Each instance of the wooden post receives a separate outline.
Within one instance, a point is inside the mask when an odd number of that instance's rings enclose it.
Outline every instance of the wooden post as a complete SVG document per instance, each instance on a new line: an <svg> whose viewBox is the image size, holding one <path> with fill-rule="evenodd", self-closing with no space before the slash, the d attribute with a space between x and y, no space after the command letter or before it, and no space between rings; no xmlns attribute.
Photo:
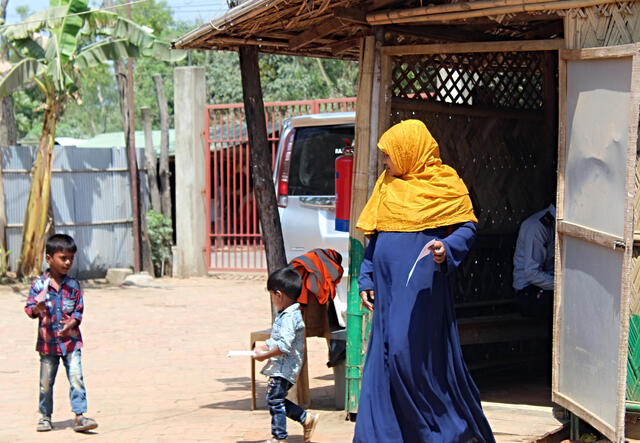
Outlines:
<svg viewBox="0 0 640 443"><path fill-rule="evenodd" d="M258 61L258 49L254 46L241 46L239 50L240 64L242 80L244 105L250 151L250 163L258 212L266 253L267 265L269 273L287 265L280 221L272 176L271 160L271 153L267 138L267 132Z"/></svg>
<svg viewBox="0 0 640 443"><path fill-rule="evenodd" d="M158 189L157 174L157 163L155 153L155 149L153 145L152 128L149 107L143 107L140 109L143 122L143 126L145 138L145 155L148 187L151 198L151 207L155 212L162 213L160 194Z"/></svg>
<svg viewBox="0 0 640 443"><path fill-rule="evenodd" d="M281 226L272 176L271 160L271 153L267 137L267 131L258 60L258 49L254 46L240 46L239 53L244 105L250 153L250 164L258 213L266 255L268 272L270 273L287 265ZM304 386L306 379L306 368L303 366L297 387L298 403L305 408L309 406L308 386ZM272 319L276 317L275 307L271 306Z"/></svg>
<svg viewBox="0 0 640 443"><path fill-rule="evenodd" d="M17 132L15 118L13 108L13 100L11 95L0 99L0 147L6 147L15 145L17 138ZM6 250L7 250L6 237L6 227L7 223L6 218L3 178L1 162L2 157L0 154L0 275L4 275L7 269ZM6 17L6 9L8 0L0 0L0 17L4 23Z"/></svg>
<svg viewBox="0 0 640 443"><path fill-rule="evenodd" d="M172 218L172 205L170 185L169 156L169 116L167 102L164 92L164 88L162 78L159 74L153 74L153 78L156 91L160 115L161 131L161 143L159 167L159 173L161 192L162 213L165 217Z"/></svg>
<svg viewBox="0 0 640 443"><path fill-rule="evenodd" d="M371 120L371 105L374 71L375 37L369 36L363 39L359 65L358 92L356 106L356 119L353 182L350 212L349 279L347 318L346 395L345 407L348 418L352 418L357 411L359 399L363 357L362 337L363 333L363 312L361 306L357 282L359 275L359 269L364 256L365 240L363 233L356 229L356 221L367 200L368 196Z"/></svg>
<svg viewBox="0 0 640 443"><path fill-rule="evenodd" d="M140 253L140 242L138 208L138 202L136 193L137 185L137 173L133 172L138 170L135 163L135 152L131 156L130 147L131 138L130 135L130 126L129 121L130 117L128 99L126 73L123 62L119 61L115 61L114 66L118 86L121 110L123 119L123 126L128 156L127 154L128 167L130 172L133 222L133 238L134 258L133 262L134 272L140 272L141 268Z"/></svg>

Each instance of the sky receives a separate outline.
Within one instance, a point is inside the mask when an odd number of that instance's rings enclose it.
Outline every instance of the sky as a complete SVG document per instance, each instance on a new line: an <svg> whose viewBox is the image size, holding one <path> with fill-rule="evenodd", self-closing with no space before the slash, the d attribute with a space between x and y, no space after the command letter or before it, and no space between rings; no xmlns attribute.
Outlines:
<svg viewBox="0 0 640 443"><path fill-rule="evenodd" d="M192 21L199 17L204 21L208 21L211 19L220 15L227 10L227 5L225 0L166 0L174 12L174 16L177 20ZM28 5L31 11L36 12L49 7L49 0L8 0L7 23L15 23L20 21L20 17L16 12L16 7L26 5ZM98 2L90 0L89 4L94 7Z"/></svg>

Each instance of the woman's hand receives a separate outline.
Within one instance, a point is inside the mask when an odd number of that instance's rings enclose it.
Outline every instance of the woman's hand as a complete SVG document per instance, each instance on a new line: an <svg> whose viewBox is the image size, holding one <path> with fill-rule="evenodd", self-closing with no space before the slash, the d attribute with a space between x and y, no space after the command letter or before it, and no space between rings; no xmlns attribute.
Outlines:
<svg viewBox="0 0 640 443"><path fill-rule="evenodd" d="M434 261L435 262L439 264L443 263L446 259L446 250L443 243L440 241L435 241L431 249L433 253L433 257Z"/></svg>
<svg viewBox="0 0 640 443"><path fill-rule="evenodd" d="M374 295L374 291L372 290L363 290L365 291L360 291L360 296L363 307L370 311L373 311L374 305L373 306Z"/></svg>

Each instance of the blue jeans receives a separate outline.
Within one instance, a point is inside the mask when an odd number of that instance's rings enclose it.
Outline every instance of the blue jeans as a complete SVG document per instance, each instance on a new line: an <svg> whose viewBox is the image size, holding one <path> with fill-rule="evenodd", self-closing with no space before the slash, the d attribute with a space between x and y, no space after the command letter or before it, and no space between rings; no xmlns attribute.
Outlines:
<svg viewBox="0 0 640 443"><path fill-rule="evenodd" d="M288 380L280 377L270 377L268 383L266 399L272 419L271 424L272 435L277 439L287 439L288 435L286 429L286 418L288 417L303 424L307 414L305 410L286 398L288 392L292 385Z"/></svg>
<svg viewBox="0 0 640 443"><path fill-rule="evenodd" d="M42 415L51 417L53 409L53 389L60 359L63 361L70 386L70 398L72 410L75 414L81 414L87 411L86 391L83 379L81 363L81 349L78 349L64 356L40 354L40 381L39 410Z"/></svg>

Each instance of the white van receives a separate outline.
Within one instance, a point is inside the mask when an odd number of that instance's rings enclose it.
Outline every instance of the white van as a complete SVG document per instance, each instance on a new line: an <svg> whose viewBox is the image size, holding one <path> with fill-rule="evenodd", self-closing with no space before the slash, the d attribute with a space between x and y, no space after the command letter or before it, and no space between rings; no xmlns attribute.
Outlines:
<svg viewBox="0 0 640 443"><path fill-rule="evenodd" d="M335 160L345 146L352 146L354 138L355 112L316 114L293 117L283 121L274 169L273 181L275 185L287 262L315 248L334 249L342 255L344 274L338 287L334 305L340 326L346 327L348 264L348 232L335 231Z"/></svg>

